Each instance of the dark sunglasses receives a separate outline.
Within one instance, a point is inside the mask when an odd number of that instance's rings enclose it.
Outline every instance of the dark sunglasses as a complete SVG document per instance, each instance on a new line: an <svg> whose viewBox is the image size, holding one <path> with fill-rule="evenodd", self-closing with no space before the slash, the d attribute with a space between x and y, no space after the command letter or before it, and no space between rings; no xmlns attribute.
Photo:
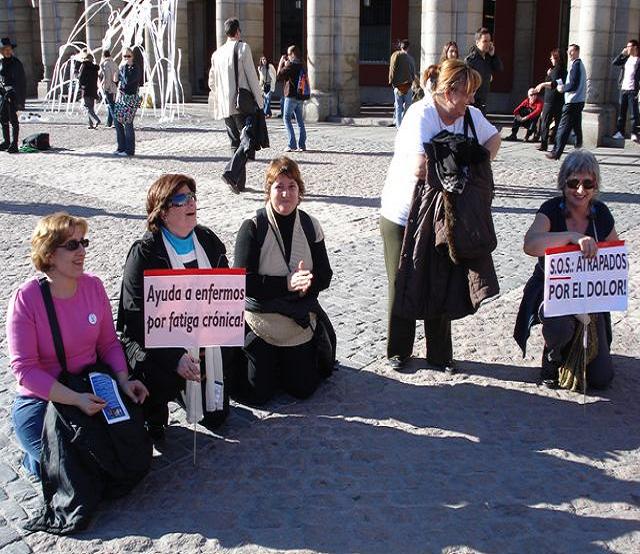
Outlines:
<svg viewBox="0 0 640 554"><path fill-rule="evenodd" d="M591 190L597 187L595 183L592 179L579 179L573 178L571 179L567 179L566 184L567 187L574 190L578 188L581 182L582 186L585 190Z"/></svg>
<svg viewBox="0 0 640 554"><path fill-rule="evenodd" d="M192 198L195 202L197 200L195 192L189 192L187 193L183 193L177 194L170 198L170 205L174 207L182 207L189 203Z"/></svg>
<svg viewBox="0 0 640 554"><path fill-rule="evenodd" d="M89 240L85 238L79 240L73 239L70 240L64 244L57 247L60 248L64 248L69 251L76 251L81 245L85 250L89 245Z"/></svg>
<svg viewBox="0 0 640 554"><path fill-rule="evenodd" d="M122 57L126 58L130 58L133 56L129 55L125 55Z"/></svg>

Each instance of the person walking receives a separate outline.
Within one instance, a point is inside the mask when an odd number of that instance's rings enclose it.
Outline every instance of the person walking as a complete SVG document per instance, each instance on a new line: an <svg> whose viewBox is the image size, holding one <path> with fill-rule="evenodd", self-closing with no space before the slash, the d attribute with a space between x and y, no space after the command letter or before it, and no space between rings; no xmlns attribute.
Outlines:
<svg viewBox="0 0 640 554"><path fill-rule="evenodd" d="M544 103L540 121L540 137L541 143L538 150L546 152L548 148L548 144L550 140L550 128L552 121L555 122L554 139L557 132L561 116L564 99L562 94L558 92L557 87L558 82L564 82L566 78L566 65L563 60L559 48L554 48L550 53L551 66L547 71L547 79L543 82L539 83L535 88L538 93L544 91Z"/></svg>
<svg viewBox="0 0 640 554"><path fill-rule="evenodd" d="M411 87L416 75L415 62L412 56L408 52L410 44L409 39L404 39L399 42L399 48L391 56L389 64L389 85L393 86L394 98L394 122L396 127L399 128L405 113L412 102L412 92Z"/></svg>
<svg viewBox="0 0 640 554"><path fill-rule="evenodd" d="M296 45L290 45L287 51L287 54L282 56L279 62L277 73L277 80L284 82L283 91L283 116L288 136L288 145L285 151L306 151L306 129L304 124L303 103L306 98L299 93L298 84L303 74L306 75L306 69L300 58L300 51ZM292 122L292 117L295 116L298 127L299 135L296 145L296 137Z"/></svg>
<svg viewBox="0 0 640 554"><path fill-rule="evenodd" d="M259 83L263 93L264 106L263 111L266 118L272 118L271 103L271 96L275 88L277 76L275 67L268 60L265 56L261 56L260 63L258 66Z"/></svg>
<svg viewBox="0 0 640 554"><path fill-rule="evenodd" d="M112 58L109 50L104 50L99 72L100 85L107 104L107 122L106 127L113 127L113 108L118 89L117 85L118 67L116 63Z"/></svg>
<svg viewBox="0 0 640 554"><path fill-rule="evenodd" d="M79 85L82 94L84 105L87 111L88 117L88 129L96 129L101 122L95 111L95 102L98 98L98 76L99 68L94 62L93 54L87 53L81 64L78 75Z"/></svg>
<svg viewBox="0 0 640 554"><path fill-rule="evenodd" d="M556 136L555 145L551 152L544 155L549 159L558 160L562 154L572 130L574 131L576 139L575 146L581 149L583 140L582 129L582 112L586 98L586 71L584 65L579 57L580 49L578 45L572 44L568 46L569 65L565 83L557 85L557 91L564 94L564 105L558 130Z"/></svg>
<svg viewBox="0 0 640 554"><path fill-rule="evenodd" d="M241 40L240 20L233 18L225 20L224 28L227 41L212 54L209 76L209 103L211 116L217 120L224 120L233 155L226 166L222 178L229 186L233 193L238 194L244 190L246 182L246 164L253 151L251 147L251 138L245 129L252 122L253 114L241 113L237 105L237 91L243 89L252 95L258 109L263 109L263 97L254 63L250 46ZM233 63L236 57L238 63Z"/></svg>
<svg viewBox="0 0 640 554"><path fill-rule="evenodd" d="M24 108L26 93L26 80L23 66L19 59L13 55L17 44L7 37L0 39L0 123L2 127L3 141L0 145L0 149L12 153L18 153L19 123L17 112ZM12 133L10 137L10 124Z"/></svg>
<svg viewBox="0 0 640 554"><path fill-rule="evenodd" d="M619 139L624 139L628 107L631 105L632 111L632 125L631 140L638 142L639 138L638 134L640 129L640 117L638 105L638 92L640 88L640 70L639 45L637 40L631 39L619 55L613 60L612 65L620 68L618 80L618 85L620 89L619 97L620 109L617 120L616 134L612 138Z"/></svg>
<svg viewBox="0 0 640 554"><path fill-rule="evenodd" d="M119 116L115 118L115 125L117 140L117 148L116 155L123 156L135 156L135 133L133 122L138 107L140 103L138 92L142 79L142 70L134 61L134 54L132 48L125 48L123 55L125 64L120 67L118 76L119 92L118 105L122 105L124 108Z"/></svg>
<svg viewBox="0 0 640 554"><path fill-rule="evenodd" d="M487 105L493 73L503 71L503 64L500 58L496 54L490 31L484 27L480 27L475 34L475 45L472 46L465 60L468 65L480 73L482 80L481 84L475 95L475 100L473 105L479 109L486 115Z"/></svg>

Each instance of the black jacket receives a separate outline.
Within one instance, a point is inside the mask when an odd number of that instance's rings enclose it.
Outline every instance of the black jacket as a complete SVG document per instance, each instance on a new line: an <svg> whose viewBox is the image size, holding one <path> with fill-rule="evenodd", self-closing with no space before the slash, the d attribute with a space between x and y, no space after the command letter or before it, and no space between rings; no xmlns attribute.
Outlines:
<svg viewBox="0 0 640 554"><path fill-rule="evenodd" d="M142 84L142 72L139 66L135 63L132 65L126 64L121 67L119 71L119 88L120 92L129 95L138 93L138 89Z"/></svg>
<svg viewBox="0 0 640 554"><path fill-rule="evenodd" d="M618 87L621 88L624 76L624 67L629 56L621 53L613 60L612 65L616 66L620 68L618 78ZM634 89L637 93L640 89L640 63L637 63L636 70L634 76Z"/></svg>
<svg viewBox="0 0 640 554"><path fill-rule="evenodd" d="M164 348L144 349L144 317L143 274L146 269L171 269L169 258L160 231L154 233L146 232L143 237L132 245L126 259L123 276L117 326L126 342L134 341L140 348L140 355L138 361L127 356L132 372L137 373L136 361L160 371L175 372L180 358L186 351L182 348ZM195 229L196 236L206 253L212 268L228 268L225 246L211 229L198 225Z"/></svg>
<svg viewBox="0 0 640 554"><path fill-rule="evenodd" d="M13 87L13 99L16 105L16 109L20 110L24 108L26 97L26 80L23 66L19 59L14 56L7 58L0 57L0 82L5 86L9 86Z"/></svg>
<svg viewBox="0 0 640 554"><path fill-rule="evenodd" d="M84 97L98 99L98 75L99 67L91 61L86 60L81 64L78 77L80 88Z"/></svg>
<svg viewBox="0 0 640 554"><path fill-rule="evenodd" d="M471 48L465 60L468 65L480 73L482 78L482 82L475 95L475 105L486 105L490 89L491 80L493 72L499 72L503 71L503 63L497 55L492 56L487 53L484 57L478 48L474 44Z"/></svg>

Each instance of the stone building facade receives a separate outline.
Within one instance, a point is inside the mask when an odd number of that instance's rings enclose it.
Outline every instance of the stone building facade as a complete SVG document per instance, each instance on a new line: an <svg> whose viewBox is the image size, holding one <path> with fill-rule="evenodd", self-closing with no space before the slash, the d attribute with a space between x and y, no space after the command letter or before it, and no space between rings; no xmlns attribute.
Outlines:
<svg viewBox="0 0 640 554"><path fill-rule="evenodd" d="M581 46L581 54L589 77L587 102L584 112L585 143L594 145L613 130L617 97L616 72L609 64L629 39L640 36L640 0L474 0L179 0L177 41L182 53L181 75L186 101L206 94L207 73L211 54L224 40L223 21L233 15L240 19L243 37L251 46L256 62L263 53L275 64L290 43L299 44L307 61L313 96L305 108L310 119L322 120L331 115L357 115L363 103L392 102L392 95L387 85L388 59L396 40L408 37L411 42L410 50L422 68L438 60L443 43L455 39L464 54L472 44L474 31L483 24L493 31L497 51L505 64L505 71L494 76L489 106L490 111L507 113L525 96L527 88L545 78L550 48L575 42ZM59 46L63 44L87 7L102 0L5 0L0 6L0 35L9 35L19 43L17 53L25 65L31 94L42 96L49 85ZM95 18L85 29L85 39L91 49L101 48L106 18ZM111 5L117 8L121 0L111 0Z"/></svg>

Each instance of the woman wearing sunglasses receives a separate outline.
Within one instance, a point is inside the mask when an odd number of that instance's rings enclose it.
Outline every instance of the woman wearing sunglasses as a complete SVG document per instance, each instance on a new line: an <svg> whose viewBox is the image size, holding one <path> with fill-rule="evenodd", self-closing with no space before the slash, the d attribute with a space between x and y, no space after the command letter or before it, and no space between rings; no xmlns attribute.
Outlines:
<svg viewBox="0 0 640 554"><path fill-rule="evenodd" d="M111 307L103 285L99 278L84 272L84 261L89 241L85 237L87 230L87 221L61 212L41 218L31 238L31 258L35 268L45 274L49 284L64 346L69 374L78 374L87 366L95 363L98 358L111 367L116 375L121 390L135 402L143 402L148 392L140 381L129 381L125 358L114 329ZM7 334L11 368L18 382L17 393L12 410L12 420L15 433L24 452L24 466L34 476L39 477L40 471L39 463L42 446L41 438L47 401L76 406L87 415L94 415L106 406L104 400L93 394L75 392L58 381L62 369L58 361L41 289L37 277L33 277L19 287L9 303L7 319Z"/></svg>
<svg viewBox="0 0 640 554"><path fill-rule="evenodd" d="M211 429L221 425L228 412L228 395L224 382L223 365L229 363L234 349L205 348L194 352L181 348L157 348L144 350L144 317L143 272L151 269L228 268L225 246L211 229L197 224L196 182L191 178L181 174L165 174L155 181L148 190L146 203L148 231L130 249L124 268L117 328L120 332L131 370L149 389L149 397L144 406L147 429L154 440L162 440L168 420L168 402L174 400L184 405L181 396L187 381L202 383L204 425ZM213 390L215 381L221 383L225 390Z"/></svg>
<svg viewBox="0 0 640 554"><path fill-rule="evenodd" d="M114 121L117 141L117 149L114 155L123 156L135 156L135 133L133 122L140 100L138 94L139 88L142 84L143 75L141 66L135 64L134 51L130 48L125 48L123 52L123 58L125 62L119 69L118 78L119 99L117 103L125 106L121 109L127 114L120 117L120 120L117 116Z"/></svg>
<svg viewBox="0 0 640 554"><path fill-rule="evenodd" d="M544 202L524 238L524 250L527 254L538 258L534 272L525 287L514 331L514 337L525 354L527 340L532 326L541 322L545 346L543 353L541 380L545 386L553 387L557 385L559 367L565 360L568 347L573 338L578 321L586 320L583 314L545 318L543 314L544 264L545 249L573 244L578 246L586 258L594 258L598 249L597 242L618 240L613 217L606 204L597 199L600 188L600 174L598 162L591 152L581 149L574 151L566 157L560 168L557 182L561 195ZM594 314L598 338L598 354L587 368L587 386L594 388L606 388L613 377L613 369L609 349L612 337L609 313Z"/></svg>

